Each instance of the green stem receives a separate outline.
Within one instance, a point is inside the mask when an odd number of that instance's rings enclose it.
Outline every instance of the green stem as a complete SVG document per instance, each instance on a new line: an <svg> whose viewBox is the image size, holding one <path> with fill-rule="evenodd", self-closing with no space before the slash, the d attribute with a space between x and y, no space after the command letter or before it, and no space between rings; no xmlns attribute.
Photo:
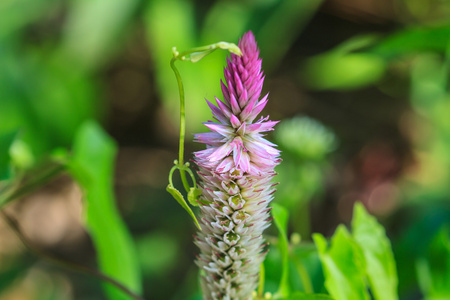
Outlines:
<svg viewBox="0 0 450 300"><path fill-rule="evenodd" d="M264 263L261 263L260 268L259 279L259 283L258 287L257 292L258 297L263 297L265 281L265 270Z"/></svg>
<svg viewBox="0 0 450 300"><path fill-rule="evenodd" d="M179 157L178 164L180 168L180 176L184 187L187 193L190 188L186 177L185 170L181 168L184 164L184 152L185 130L185 101L184 90L182 81L181 76L178 70L175 66L175 62L178 57L172 57L170 64L175 74L177 80L180 98L180 126L179 149Z"/></svg>
<svg viewBox="0 0 450 300"><path fill-rule="evenodd" d="M305 290L305 293L309 294L314 292L311 280L308 273L306 269L302 263L299 259L295 259L294 262L298 273L302 282L303 286Z"/></svg>
<svg viewBox="0 0 450 300"><path fill-rule="evenodd" d="M49 169L41 172L36 176L34 176L30 179L22 184L18 188L14 188L11 192L6 193L0 197L0 208L7 204L15 199L21 198L41 187L55 177L65 170L65 166L58 164L53 166Z"/></svg>

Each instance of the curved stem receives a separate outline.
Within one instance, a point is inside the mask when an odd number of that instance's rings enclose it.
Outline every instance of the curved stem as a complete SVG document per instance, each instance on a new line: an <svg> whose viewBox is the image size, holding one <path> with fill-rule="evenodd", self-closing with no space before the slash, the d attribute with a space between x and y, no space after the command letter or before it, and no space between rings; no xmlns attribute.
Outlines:
<svg viewBox="0 0 450 300"><path fill-rule="evenodd" d="M30 243L23 233L16 219L15 219L4 211L0 209L0 213L3 217L10 227L16 234L26 248L37 256L42 258L55 264L68 269L78 272L86 274L106 282L114 286L119 289L125 293L133 299L140 300L145 300L144 298L130 290L125 286L123 284L99 271L90 268L76 263L64 260L53 255L45 252L37 248Z"/></svg>
<svg viewBox="0 0 450 300"><path fill-rule="evenodd" d="M175 74L177 80L180 98L180 127L179 150L179 156L178 165L181 167L184 165L184 152L185 130L185 101L184 90L182 81L181 76L178 70L175 66L175 62L177 57L171 59L170 65ZM183 185L187 193L190 188L186 177L185 170L180 167L180 174Z"/></svg>
<svg viewBox="0 0 450 300"><path fill-rule="evenodd" d="M193 173L189 168L186 168L186 170L189 174L193 183L193 187L196 188L197 188L197 186L194 174Z"/></svg>

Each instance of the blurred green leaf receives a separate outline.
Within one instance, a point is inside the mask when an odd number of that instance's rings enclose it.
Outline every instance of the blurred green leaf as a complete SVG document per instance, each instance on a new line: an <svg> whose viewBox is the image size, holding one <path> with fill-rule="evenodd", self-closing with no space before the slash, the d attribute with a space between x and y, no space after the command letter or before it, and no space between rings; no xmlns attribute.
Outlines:
<svg viewBox="0 0 450 300"><path fill-rule="evenodd" d="M107 59L118 47L122 47L125 44L119 41L124 38L124 34L139 4L140 0L94 0L90 1L76 0L71 2L72 6L69 10L68 20L64 32L63 50L66 53L86 69L95 69Z"/></svg>
<svg viewBox="0 0 450 300"><path fill-rule="evenodd" d="M318 252L314 244L308 242L304 242L298 245L291 245L290 254L290 261L292 265L291 278L291 286L293 290L303 291L306 293L314 293L314 291L322 291L324 284L324 278L320 260L319 257Z"/></svg>
<svg viewBox="0 0 450 300"><path fill-rule="evenodd" d="M331 245L329 249L326 240L321 234L313 234L313 239L317 247L324 271L325 279L325 285L331 296L337 300L360 299L358 300L370 299L364 279L365 275L364 273L365 267L364 257L362 251L353 239L351 235L343 225L339 225L331 240Z"/></svg>
<svg viewBox="0 0 450 300"><path fill-rule="evenodd" d="M354 239L361 249L364 255L366 264L366 273L368 277L371 291L375 299L382 300L393 300L398 299L397 290L397 275L395 261L389 239L386 236L383 226L378 223L375 217L369 215L361 203L355 203L352 224L352 232Z"/></svg>
<svg viewBox="0 0 450 300"><path fill-rule="evenodd" d="M87 121L80 128L75 138L73 150L73 159L70 163L70 171L83 188L85 199L86 225L91 235L96 249L100 267L104 273L116 279L135 292L141 293L141 279L133 241L117 210L113 189L114 160L116 153L116 146L114 142L101 128L98 124L92 121ZM105 288L110 299L130 299L121 291L109 285Z"/></svg>
<svg viewBox="0 0 450 300"><path fill-rule="evenodd" d="M419 282L422 292L426 295L425 299L430 300L448 299L450 296L450 231L448 225L442 227L433 238L428 248L425 256L419 259L416 265Z"/></svg>
<svg viewBox="0 0 450 300"><path fill-rule="evenodd" d="M179 99L177 84L172 70L168 65L173 56L171 50L174 46L181 52L203 44L197 40L194 5L191 1L171 0L154 0L149 2L145 9L144 18L147 42L155 68L156 82L163 106L166 112L166 116L172 121L174 125L178 123ZM186 128L188 132L203 130L202 122L210 116L210 111L205 102L201 100L206 96L212 97L215 93L210 90L220 92L220 67L211 61L216 57L216 54L203 60L194 66L187 64L179 63L177 67L183 79L186 99ZM215 72L204 73L204 68L213 68Z"/></svg>
<svg viewBox="0 0 450 300"><path fill-rule="evenodd" d="M276 5L270 8L270 13L263 20L265 21L261 27L256 33L257 40L264 60L265 71L272 70L280 61L284 57L299 33L320 6L323 0L305 0L301 1L295 0L278 1Z"/></svg>
<svg viewBox="0 0 450 300"><path fill-rule="evenodd" d="M447 49L450 39L450 25L445 25L441 26L424 26L402 30L387 37L376 44L368 51L386 59L394 59L404 55L422 53L420 52L434 51L444 53Z"/></svg>
<svg viewBox="0 0 450 300"><path fill-rule="evenodd" d="M333 89L338 90L345 90L359 88L372 84L379 80L384 74L386 67L385 61L377 55L366 53L350 53L344 55L338 52L332 52L313 57L308 60L301 71L303 81L313 88L323 90Z"/></svg>
<svg viewBox="0 0 450 300"><path fill-rule="evenodd" d="M23 140L20 137L15 139L15 140L11 146L10 150L11 162L14 167L20 170L30 169L36 162L36 160L33 154L30 146Z"/></svg>
<svg viewBox="0 0 450 300"><path fill-rule="evenodd" d="M308 294L300 292L296 292L287 298L282 299L285 300L332 300L335 299L330 296L325 294Z"/></svg>
<svg viewBox="0 0 450 300"><path fill-rule="evenodd" d="M137 242L137 250L139 257L140 264L143 270L144 274L160 276L171 271L172 267L176 265L179 258L180 250L176 236L172 236L167 233L160 231L153 232L141 238Z"/></svg>
<svg viewBox="0 0 450 300"><path fill-rule="evenodd" d="M283 297L288 296L290 292L289 277L289 245L287 235L288 213L287 209L276 203L272 203L272 213L274 220L274 222L279 232L279 246L282 258L282 274L279 287L277 294Z"/></svg>
<svg viewBox="0 0 450 300"><path fill-rule="evenodd" d="M17 31L37 20L44 15L48 10L56 1L40 0L31 1L25 0L4 0L0 2L0 40L6 37L17 37Z"/></svg>
<svg viewBox="0 0 450 300"><path fill-rule="evenodd" d="M284 120L279 124L275 133L275 137L279 145L284 150L288 151L302 159L307 160L315 160L319 161L323 160L326 155L336 149L337 143L335 134L328 128L316 120L306 116L296 116L296 117Z"/></svg>
<svg viewBox="0 0 450 300"><path fill-rule="evenodd" d="M9 179L11 175L10 164L10 151L11 145L12 145L17 134L17 131L11 131L4 133L0 133L0 181Z"/></svg>
<svg viewBox="0 0 450 300"><path fill-rule="evenodd" d="M169 184L166 188L166 189L182 207L186 210L193 220L198 229L201 230L201 227L196 218L195 215L191 209L187 204L183 196L177 189L173 187Z"/></svg>
<svg viewBox="0 0 450 300"><path fill-rule="evenodd" d="M0 273L0 295L9 288L15 281L19 279L23 276L26 276L27 272L32 265L33 261L30 257L25 256L18 259L12 259L8 257L8 262L2 262L2 269Z"/></svg>

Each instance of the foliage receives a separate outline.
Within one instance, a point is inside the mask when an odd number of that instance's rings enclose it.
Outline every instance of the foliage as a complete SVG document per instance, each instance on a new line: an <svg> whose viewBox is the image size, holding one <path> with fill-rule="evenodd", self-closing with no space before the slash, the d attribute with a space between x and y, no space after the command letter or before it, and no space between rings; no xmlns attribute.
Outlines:
<svg viewBox="0 0 450 300"><path fill-rule="evenodd" d="M0 5L0 209L16 217L26 239L47 253L79 261L147 299L200 299L191 236L195 228L188 217L166 193L165 172L173 166L169 154L176 153L174 128L178 125L178 91L169 65L173 45L182 50L223 40L233 42L245 31L252 29L259 43L273 104L267 108L273 118L282 120L272 137L281 146L283 162L277 169L279 185L272 212L275 221L266 238L270 243L256 299L408 299L412 298L441 299L450 298L449 225L450 136L449 51L450 34L448 1L395 0L395 10L383 15L380 9L357 6L357 1L322 6L323 1L271 0L221 1L147 0L82 1L4 0ZM104 278L104 282L73 274L27 254L0 223L0 299L129 299L124 290ZM186 57L197 64L177 64L186 86L186 151L195 149L190 137L211 116L203 100L221 93L217 86L227 53L205 51ZM67 205L73 184L82 189L82 224L72 224L70 229L55 223L53 230L64 230L64 237L51 244L52 231L31 220L66 216L51 206L52 192L61 190ZM169 189L181 205L194 216L199 192L193 172L190 186L185 175L174 179ZM374 140L402 145L394 158L378 161L381 151L364 162L364 154ZM373 208L375 196L387 186L396 190L396 201L387 193L377 200L392 205L383 214ZM385 178L376 172L393 161L400 165ZM357 204L350 224L351 196L356 195L366 205ZM34 206L45 206L45 216L32 210ZM188 201L174 187L184 186ZM145 99L139 106L132 99L141 96ZM184 161L179 159L181 173L186 172ZM366 173L354 171L371 167ZM329 240L324 237L334 231Z"/></svg>
<svg viewBox="0 0 450 300"><path fill-rule="evenodd" d="M112 177L116 148L115 144L102 130L96 123L88 121L81 126L75 138L72 157L69 163L69 170L80 184L84 191L86 199L85 209L86 221L86 226L93 240L97 252L100 268L104 273L118 280L134 291L139 293L142 291L140 277L140 272L132 239L122 221L115 205ZM114 287L107 286L107 289L110 299L128 299L128 297Z"/></svg>

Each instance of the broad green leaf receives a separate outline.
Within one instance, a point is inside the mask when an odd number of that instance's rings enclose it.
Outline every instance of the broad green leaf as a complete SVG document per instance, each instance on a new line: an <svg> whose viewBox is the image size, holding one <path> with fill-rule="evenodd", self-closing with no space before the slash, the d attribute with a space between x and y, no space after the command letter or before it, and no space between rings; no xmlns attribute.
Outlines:
<svg viewBox="0 0 450 300"><path fill-rule="evenodd" d="M0 181L9 179L11 175L10 168L10 148L13 143L15 138L17 134L17 131L11 131L4 133L0 134Z"/></svg>
<svg viewBox="0 0 450 300"><path fill-rule="evenodd" d="M339 225L331 240L331 245L329 248L325 238L320 234L313 234L313 239L317 247L322 264L325 278L325 285L331 296L338 300L347 300L351 299L366 300L370 300L364 279L365 275L365 266L363 253L359 247L355 242L345 226Z"/></svg>
<svg viewBox="0 0 450 300"><path fill-rule="evenodd" d="M173 187L169 184L166 189L177 201L188 213L190 215L198 229L201 230L201 227L196 218L195 215L184 199L183 195L175 188Z"/></svg>
<svg viewBox="0 0 450 300"><path fill-rule="evenodd" d="M369 215L361 203L355 203L354 212L352 222L352 233L355 241L362 250L365 258L366 266L366 273L368 277L370 287L375 299L382 300L393 300L398 299L397 290L398 282L395 261L390 242L385 233L383 226L378 223L375 217Z"/></svg>
<svg viewBox="0 0 450 300"><path fill-rule="evenodd" d="M433 238L428 248L425 256L418 260L416 264L418 277L421 289L425 296L425 299L434 300L450 298L450 231L448 227L444 226Z"/></svg>
<svg viewBox="0 0 450 300"><path fill-rule="evenodd" d="M272 213L274 220L276 226L279 231L279 246L282 257L282 266L283 264L282 272L282 276L280 281L280 285L278 290L277 295L284 297L288 296L290 292L289 279L289 247L287 235L288 213L287 209L280 205L275 202L272 206Z"/></svg>
<svg viewBox="0 0 450 300"><path fill-rule="evenodd" d="M101 128L98 124L92 121L87 121L80 128L75 138L73 150L73 158L70 164L70 170L75 179L80 183L84 192L85 200L85 223L94 243L101 271L119 281L133 291L139 293L141 292L141 284L140 273L133 241L117 209L113 189L114 160L116 153L116 146L114 142ZM112 286L104 285L110 300L128 300L129 296Z"/></svg>

